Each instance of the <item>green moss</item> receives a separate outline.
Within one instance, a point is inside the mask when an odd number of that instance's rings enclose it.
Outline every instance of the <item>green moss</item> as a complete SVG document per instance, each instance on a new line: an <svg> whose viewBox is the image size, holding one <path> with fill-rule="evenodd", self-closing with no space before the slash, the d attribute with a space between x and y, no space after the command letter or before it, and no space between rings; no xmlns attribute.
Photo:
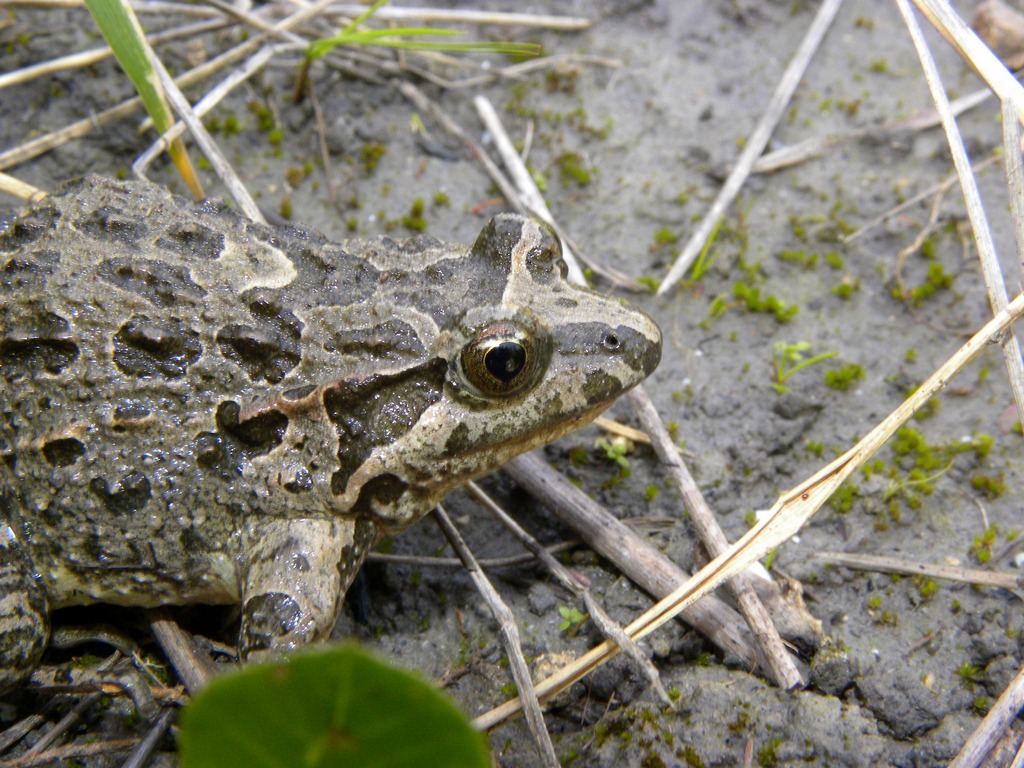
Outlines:
<svg viewBox="0 0 1024 768"><path fill-rule="evenodd" d="M775 768L779 763L778 754L778 750L782 743L781 739L777 738L772 738L763 744L757 752L756 757L758 764L764 768Z"/></svg>
<svg viewBox="0 0 1024 768"><path fill-rule="evenodd" d="M913 415L914 421L922 421L932 417L941 410L941 400L937 397L932 397L925 402Z"/></svg>
<svg viewBox="0 0 1024 768"><path fill-rule="evenodd" d="M378 142L364 144L360 149L359 154L359 159L367 176L371 175L376 169L381 159L387 152L387 147Z"/></svg>
<svg viewBox="0 0 1024 768"><path fill-rule="evenodd" d="M839 487L832 495L828 501L829 506L838 513L843 514L848 513L852 508L853 504L859 493L859 487L855 484L847 482Z"/></svg>
<svg viewBox="0 0 1024 768"><path fill-rule="evenodd" d="M292 218L293 212L292 204L289 196L286 195L281 198L278 209L278 212L282 219L289 220Z"/></svg>
<svg viewBox="0 0 1024 768"><path fill-rule="evenodd" d="M992 547L997 539L999 530L997 525L991 525L981 535L974 538L969 551L975 558L979 564L984 564L990 561L992 556Z"/></svg>
<svg viewBox="0 0 1024 768"><path fill-rule="evenodd" d="M939 588L938 584L932 579L921 575L916 575L914 578L914 583L921 597L926 600L934 596L937 592Z"/></svg>
<svg viewBox="0 0 1024 768"><path fill-rule="evenodd" d="M838 284L831 289L832 294L845 301L850 300L855 292L860 290L861 284L859 280L853 280L847 276Z"/></svg>
<svg viewBox="0 0 1024 768"><path fill-rule="evenodd" d="M663 228L658 230L654 233L653 240L655 249L678 242L679 238L679 235L668 228Z"/></svg>
<svg viewBox="0 0 1024 768"><path fill-rule="evenodd" d="M434 194L432 198L432 205L435 207L446 207L450 206L450 200L448 195L442 191L439 191Z"/></svg>
<svg viewBox="0 0 1024 768"><path fill-rule="evenodd" d="M968 687L973 689L974 685L980 683L983 677L983 671L969 662L964 662L957 670L957 674L960 678Z"/></svg>
<svg viewBox="0 0 1024 768"><path fill-rule="evenodd" d="M814 270L817 266L819 256L816 252L809 253L803 250L789 249L783 249L778 254L779 258L783 261L795 264L805 270L809 271Z"/></svg>
<svg viewBox="0 0 1024 768"><path fill-rule="evenodd" d="M555 159L555 164L559 171L559 178L564 188L574 184L581 187L588 186L592 180L592 174L588 169L582 156L572 152L566 152Z"/></svg>
<svg viewBox="0 0 1024 768"><path fill-rule="evenodd" d="M825 261L828 266L835 270L841 270L845 268L845 262L841 255L835 251L830 251L825 253Z"/></svg>
<svg viewBox="0 0 1024 768"><path fill-rule="evenodd" d="M863 379L865 374L862 366L855 364L849 364L838 368L826 371L824 375L824 381L827 386L838 391L848 391L854 383Z"/></svg>
<svg viewBox="0 0 1024 768"><path fill-rule="evenodd" d="M1002 472L995 476L978 473L971 478L971 487L989 499L995 499L1000 497L1005 494L1007 489Z"/></svg>
<svg viewBox="0 0 1024 768"><path fill-rule="evenodd" d="M910 291L909 300L915 305L920 304L940 290L950 289L955 277L945 272L941 263L936 261L929 264L925 282Z"/></svg>
<svg viewBox="0 0 1024 768"><path fill-rule="evenodd" d="M407 215L402 217L401 222L404 227L416 232L422 232L426 230L427 226L427 220L423 217L424 207L424 201L420 198L416 198L413 202Z"/></svg>
<svg viewBox="0 0 1024 768"><path fill-rule="evenodd" d="M697 752L695 748L689 745L685 745L676 750L675 756L687 768L706 768L706 764Z"/></svg>
<svg viewBox="0 0 1024 768"><path fill-rule="evenodd" d="M645 492L645 500L649 502L655 500L660 493L660 489L657 485L651 484L646 487Z"/></svg>
<svg viewBox="0 0 1024 768"><path fill-rule="evenodd" d="M778 297L771 295L762 297L759 288L743 282L736 282L733 286L733 296L740 301L748 312L763 313L772 315L778 323L783 324L792 319L798 312L798 305L785 305Z"/></svg>
<svg viewBox="0 0 1024 768"><path fill-rule="evenodd" d="M256 117L256 129L262 133L268 133L276 127L276 121L272 111L266 104L252 99L248 104L248 111Z"/></svg>
<svg viewBox="0 0 1024 768"><path fill-rule="evenodd" d="M648 288L649 292L653 294L657 291L661 284L660 280L656 278L645 276L636 277L636 282Z"/></svg>

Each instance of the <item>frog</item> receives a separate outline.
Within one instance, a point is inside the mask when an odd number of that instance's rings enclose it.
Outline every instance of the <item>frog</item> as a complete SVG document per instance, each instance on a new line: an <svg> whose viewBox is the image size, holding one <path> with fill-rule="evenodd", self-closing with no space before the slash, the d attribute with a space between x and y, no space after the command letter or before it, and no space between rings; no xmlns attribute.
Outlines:
<svg viewBox="0 0 1024 768"><path fill-rule="evenodd" d="M654 371L661 358L661 331L650 317L622 300L569 283L559 239L549 225L512 212L493 216L470 247L423 236L334 243L311 229L255 223L216 201L187 201L152 183L87 176L32 205L0 232L0 692L19 686L42 659L54 609L99 603L144 607L202 604L235 606L240 612L237 648L243 662L278 657L330 635L354 576L370 549L425 516L449 491L585 424Z"/></svg>

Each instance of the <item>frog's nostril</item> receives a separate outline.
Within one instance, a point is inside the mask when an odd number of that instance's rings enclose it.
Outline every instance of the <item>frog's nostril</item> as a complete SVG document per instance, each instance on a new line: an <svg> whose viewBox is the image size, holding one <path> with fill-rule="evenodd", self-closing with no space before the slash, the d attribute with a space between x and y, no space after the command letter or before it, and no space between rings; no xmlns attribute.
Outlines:
<svg viewBox="0 0 1024 768"><path fill-rule="evenodd" d="M618 350L621 346L620 338L614 333L606 333L602 339L602 345L605 350L613 352Z"/></svg>

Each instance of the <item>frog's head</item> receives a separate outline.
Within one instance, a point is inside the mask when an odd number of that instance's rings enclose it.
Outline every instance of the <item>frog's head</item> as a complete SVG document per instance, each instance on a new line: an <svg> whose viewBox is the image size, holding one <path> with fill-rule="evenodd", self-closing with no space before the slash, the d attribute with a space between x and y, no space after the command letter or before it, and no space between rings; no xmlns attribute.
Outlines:
<svg viewBox="0 0 1024 768"><path fill-rule="evenodd" d="M550 227L531 219L506 213L491 220L470 250L459 254L459 280L447 292L448 306L432 313L440 321L419 383L402 385L408 396L398 410L413 400L423 404L414 423L391 443L379 446L349 477L341 495L352 509L375 516L384 525L400 527L422 515L448 491L467 480L493 470L520 453L539 447L592 420L621 394L638 384L657 367L661 354L661 333L649 316L619 300L568 283L558 238ZM426 389L435 393L428 404L421 398ZM433 375L435 384L421 383Z"/></svg>

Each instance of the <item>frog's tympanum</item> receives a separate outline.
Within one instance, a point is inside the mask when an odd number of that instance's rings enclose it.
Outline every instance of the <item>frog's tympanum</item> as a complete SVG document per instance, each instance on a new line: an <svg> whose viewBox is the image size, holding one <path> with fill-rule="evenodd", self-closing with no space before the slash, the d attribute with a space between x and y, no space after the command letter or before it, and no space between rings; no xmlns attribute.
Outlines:
<svg viewBox="0 0 1024 768"><path fill-rule="evenodd" d="M544 224L515 215L498 215L486 225L471 249L426 238L337 245L307 230L257 225L214 203L191 204L148 184L91 179L71 185L0 231L0 691L21 680L37 663L46 643L51 609L97 602L137 606L201 603L241 605L240 653L250 658L284 651L329 634L355 570L378 539L413 523L456 486L585 423L655 369L661 354L660 331L646 315L616 300L568 284L557 238Z"/></svg>

